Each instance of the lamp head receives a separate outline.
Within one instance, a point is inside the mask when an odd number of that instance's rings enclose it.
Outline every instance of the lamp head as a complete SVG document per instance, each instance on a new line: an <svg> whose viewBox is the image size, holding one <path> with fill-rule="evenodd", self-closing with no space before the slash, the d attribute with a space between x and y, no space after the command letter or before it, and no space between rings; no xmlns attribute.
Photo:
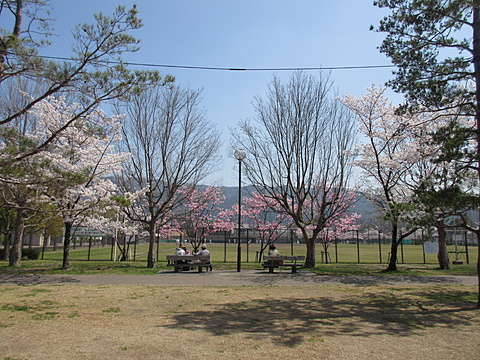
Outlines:
<svg viewBox="0 0 480 360"><path fill-rule="evenodd" d="M246 154L245 150L241 149L236 149L234 153L236 160L241 161L246 158Z"/></svg>

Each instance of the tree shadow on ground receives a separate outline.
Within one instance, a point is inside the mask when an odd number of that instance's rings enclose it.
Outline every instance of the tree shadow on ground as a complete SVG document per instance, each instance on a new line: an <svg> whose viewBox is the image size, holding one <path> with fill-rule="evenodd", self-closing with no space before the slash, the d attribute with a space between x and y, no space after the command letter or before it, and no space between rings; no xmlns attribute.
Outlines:
<svg viewBox="0 0 480 360"><path fill-rule="evenodd" d="M397 285L401 284L405 285L440 284L459 284L460 276L424 275L386 275L388 274L378 275L317 275L303 271L296 274L292 274L285 272L277 272L272 274L264 271L255 273L249 280L254 284L267 286L277 284L279 279L286 278L293 278L298 285L307 284L311 285L314 284L322 285L332 283L350 285L361 285L365 286L372 285ZM476 285L476 276L474 282Z"/></svg>
<svg viewBox="0 0 480 360"><path fill-rule="evenodd" d="M410 336L432 328L443 327L453 328L461 326L478 326L478 312L474 311L475 304L473 291L447 290L442 288L423 290L417 288L406 290L401 288L397 294L394 289L372 293L350 294L343 296L340 300L333 298L313 298L308 295L308 287L302 296L294 298L273 298L234 302L218 305L212 304L204 306L204 310L194 311L173 315L174 324L166 326L179 330L202 330L216 336L242 334L253 339L268 338L279 345L293 347L310 339L325 336L345 335L366 337L376 335Z"/></svg>
<svg viewBox="0 0 480 360"><path fill-rule="evenodd" d="M20 286L44 285L59 284L67 284L78 283L78 280L68 276L60 276L40 275L32 274L28 275L22 274L7 274L5 275L0 275L0 285L7 284L14 284Z"/></svg>

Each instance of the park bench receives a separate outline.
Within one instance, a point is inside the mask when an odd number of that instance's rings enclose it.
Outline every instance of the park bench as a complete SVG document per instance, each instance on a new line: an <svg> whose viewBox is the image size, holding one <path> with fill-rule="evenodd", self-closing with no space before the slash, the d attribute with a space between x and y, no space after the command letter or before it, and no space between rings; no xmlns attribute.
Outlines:
<svg viewBox="0 0 480 360"><path fill-rule="evenodd" d="M305 260L305 256L274 256L264 255L264 263L261 265L265 268L269 268L269 273L273 273L275 268L286 267L291 267L291 272L296 273L297 268L303 267L303 261Z"/></svg>
<svg viewBox="0 0 480 360"><path fill-rule="evenodd" d="M210 255L166 255L167 262L167 266L173 266L175 272L190 270L197 268L200 273L204 270L202 269L204 268L212 270L210 259Z"/></svg>

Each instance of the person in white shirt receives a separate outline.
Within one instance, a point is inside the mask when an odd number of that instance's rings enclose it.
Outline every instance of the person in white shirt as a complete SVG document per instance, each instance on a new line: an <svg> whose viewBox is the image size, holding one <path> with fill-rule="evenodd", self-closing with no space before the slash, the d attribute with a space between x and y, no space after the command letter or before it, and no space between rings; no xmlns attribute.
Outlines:
<svg viewBox="0 0 480 360"><path fill-rule="evenodd" d="M280 254L278 250L276 248L274 244L271 244L269 248L269 250L268 255L271 256L280 256Z"/></svg>
<svg viewBox="0 0 480 360"><path fill-rule="evenodd" d="M201 246L201 250L194 254L197 255L210 255L210 253L208 249L207 251L207 246L204 242Z"/></svg>
<svg viewBox="0 0 480 360"><path fill-rule="evenodd" d="M196 255L210 255L210 253L208 249L207 251L207 246L204 242L201 246L201 250L193 254ZM213 269L212 265L210 263L210 271L214 270Z"/></svg>

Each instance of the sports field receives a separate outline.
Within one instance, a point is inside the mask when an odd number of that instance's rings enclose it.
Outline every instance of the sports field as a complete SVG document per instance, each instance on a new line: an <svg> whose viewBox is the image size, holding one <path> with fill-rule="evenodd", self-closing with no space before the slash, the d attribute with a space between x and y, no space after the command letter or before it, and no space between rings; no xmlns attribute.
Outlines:
<svg viewBox="0 0 480 360"><path fill-rule="evenodd" d="M359 244L338 244L336 247L333 243L329 248L328 260L323 252L323 248L319 245L316 246L316 263L325 263L326 259L331 263L387 264L390 252L390 244ZM90 247L84 243L82 247L78 246L71 250L70 255L72 260L109 260L120 255L119 250L113 251L110 245L103 247ZM436 254L424 253L422 245L408 245L399 246L398 263L413 264L437 264ZM237 244L231 243L214 243L208 245L211 255L212 261L217 263L224 262L237 262ZM249 244L241 243L241 255L242 263L255 263L259 256L260 244ZM278 244L277 249L284 255L305 255L306 249L305 244ZM142 244L135 246L131 244L129 252L131 260L145 261L148 250L148 245ZM175 253L175 243L160 242L156 248L159 262L165 261L165 255ZM59 246L54 253L51 249L43 254L43 259L58 260L62 259L63 253ZM469 247L469 263L475 263L477 247ZM459 253L458 258L466 264L467 260L467 253ZM457 256L454 252L450 254L452 261Z"/></svg>

